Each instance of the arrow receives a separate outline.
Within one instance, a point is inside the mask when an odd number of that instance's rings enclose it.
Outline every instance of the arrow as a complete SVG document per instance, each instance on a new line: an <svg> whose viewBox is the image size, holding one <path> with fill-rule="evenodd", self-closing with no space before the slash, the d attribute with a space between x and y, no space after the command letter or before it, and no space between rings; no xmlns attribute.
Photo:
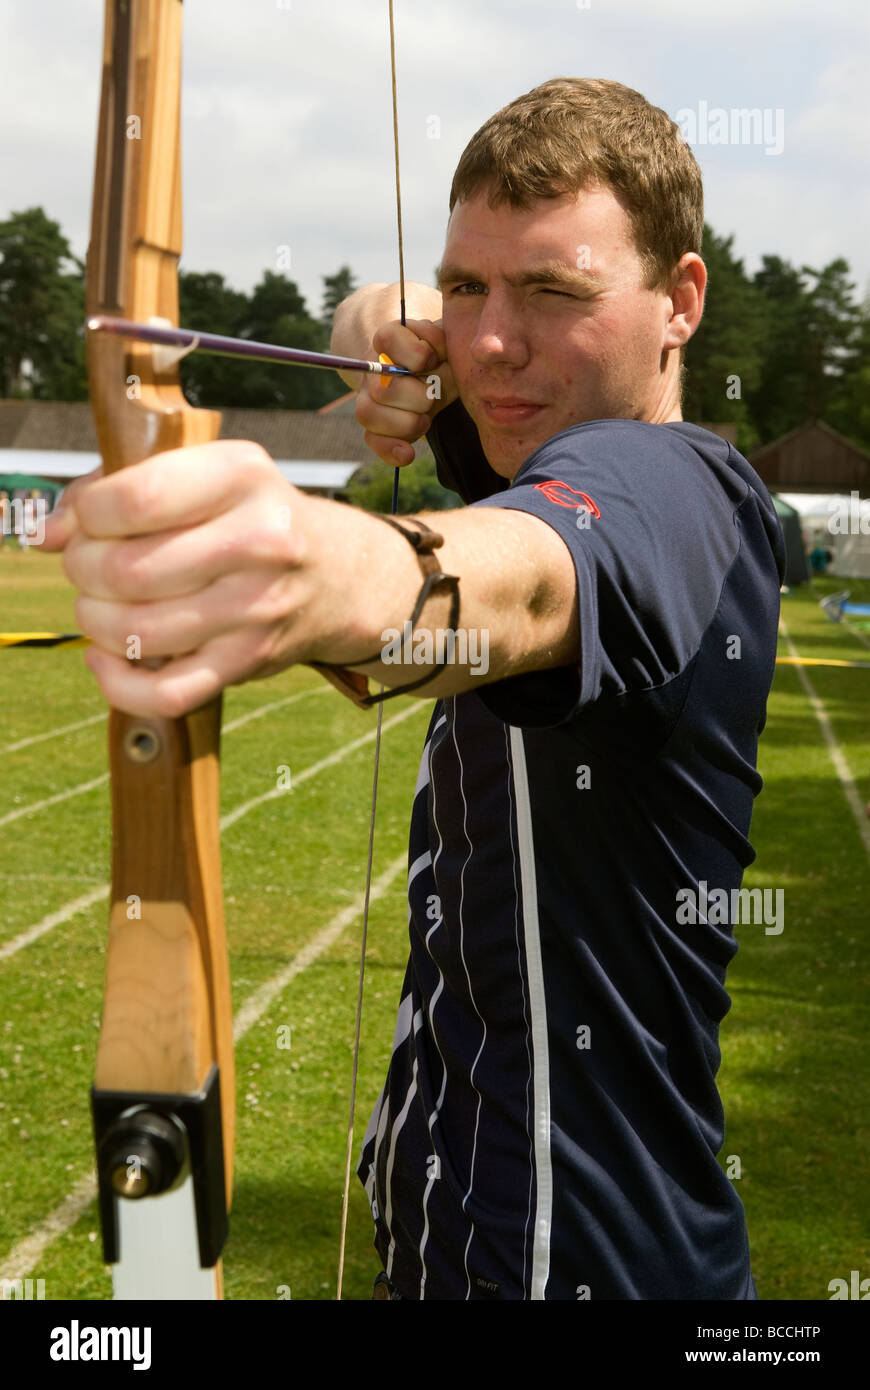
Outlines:
<svg viewBox="0 0 870 1390"><path fill-rule="evenodd" d="M104 315L94 315L85 323L89 334L109 334L175 350L164 355L166 363L170 366L191 352L200 351L208 354L290 365L297 365L334 370L352 370L385 376L413 376L409 369L393 365L383 353L378 361L339 356L178 328L159 322L142 323Z"/></svg>

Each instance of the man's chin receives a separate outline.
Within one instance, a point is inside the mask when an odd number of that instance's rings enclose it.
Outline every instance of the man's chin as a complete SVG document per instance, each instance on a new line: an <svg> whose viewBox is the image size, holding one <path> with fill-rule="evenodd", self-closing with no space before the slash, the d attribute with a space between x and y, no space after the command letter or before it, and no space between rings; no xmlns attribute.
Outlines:
<svg viewBox="0 0 870 1390"><path fill-rule="evenodd" d="M547 441L563 430L580 421L554 419L554 411L549 409L540 411L535 419L528 422L525 430L518 424L512 427L493 424L487 413L479 408L476 402L471 405L466 404L466 409L474 422L486 458L491 468L501 477L512 479L528 458Z"/></svg>
<svg viewBox="0 0 870 1390"><path fill-rule="evenodd" d="M478 432L480 436L482 448L488 463L495 473L504 478L511 480L530 456L545 442L545 438L525 439L507 439L503 436L493 436L488 431L478 428Z"/></svg>

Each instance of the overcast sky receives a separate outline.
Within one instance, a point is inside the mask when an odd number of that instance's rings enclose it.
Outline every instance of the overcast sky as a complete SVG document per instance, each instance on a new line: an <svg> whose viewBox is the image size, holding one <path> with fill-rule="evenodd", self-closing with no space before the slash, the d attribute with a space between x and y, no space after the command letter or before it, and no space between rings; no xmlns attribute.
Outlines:
<svg viewBox="0 0 870 1390"><path fill-rule="evenodd" d="M870 7L865 0L826 0L825 4L795 5L792 0L655 0L467 0L396 0L401 156L407 275L428 282L441 255L451 173L465 143L491 112L550 76L600 76L624 81L677 118L690 111L697 123L692 143L705 180L707 219L719 234L733 233L735 250L751 273L765 252L815 267L845 255L862 295L870 289L870 63ZM397 279L387 0L185 0L184 145L185 268L222 273L230 285L248 291L276 261L276 248L290 246L291 270L315 314L320 308L322 277L349 263L359 282ZM87 240L102 43L103 0L1 0L0 22L0 215L41 205L83 257ZM759 141L710 142L717 113L758 108L767 120Z"/></svg>

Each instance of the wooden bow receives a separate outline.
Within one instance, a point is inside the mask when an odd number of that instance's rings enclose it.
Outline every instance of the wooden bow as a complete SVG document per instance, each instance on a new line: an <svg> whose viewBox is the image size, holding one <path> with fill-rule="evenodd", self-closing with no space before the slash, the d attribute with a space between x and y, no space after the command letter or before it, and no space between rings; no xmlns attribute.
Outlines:
<svg viewBox="0 0 870 1390"><path fill-rule="evenodd" d="M230 989L221 892L218 786L221 703L218 699L182 719L141 718L111 711L109 741L113 812L112 894L103 1013L92 1096L105 1259L113 1265L116 1298L221 1298L221 1256L231 1195L235 1097ZM104 315L178 323L177 263L181 248L180 77L182 0L106 0L104 62L87 286L87 316ZM176 365L150 346L90 333L87 346L91 401L104 470L109 473L165 450L217 439L220 414L190 407L181 393Z"/></svg>

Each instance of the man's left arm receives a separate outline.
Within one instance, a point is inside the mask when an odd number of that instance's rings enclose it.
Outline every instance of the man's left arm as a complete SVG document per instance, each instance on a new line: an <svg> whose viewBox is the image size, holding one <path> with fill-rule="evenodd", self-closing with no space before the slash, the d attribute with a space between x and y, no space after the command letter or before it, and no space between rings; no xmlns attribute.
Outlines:
<svg viewBox="0 0 870 1390"><path fill-rule="evenodd" d="M440 570L459 579L458 634L448 664L439 664L438 632L449 628L451 596L440 589L429 598L419 618L412 666L398 660L388 634L402 632L414 609L424 576L410 542L380 518L342 504L304 495L285 481L265 452L253 444L225 441L162 454L107 477L82 479L67 489L63 509L47 525L45 549L64 549L65 572L79 590L77 621L94 643L85 656L110 704L136 714L178 716L204 703L226 686L268 676L293 664L315 662L355 667L386 687L404 686L431 671L433 678L416 691L423 699L457 693L514 675L577 663L580 650L575 569L569 550L556 531L533 515L505 508L476 508L428 514L420 518L445 538L434 554ZM389 645L388 661L357 663Z"/></svg>

